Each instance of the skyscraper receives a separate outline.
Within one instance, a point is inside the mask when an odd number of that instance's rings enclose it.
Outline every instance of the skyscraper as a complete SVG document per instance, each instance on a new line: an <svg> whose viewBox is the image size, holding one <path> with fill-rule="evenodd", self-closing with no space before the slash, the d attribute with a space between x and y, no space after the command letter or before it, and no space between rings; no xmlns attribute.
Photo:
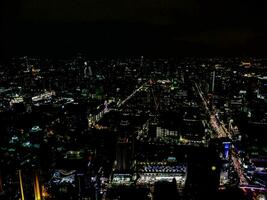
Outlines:
<svg viewBox="0 0 267 200"><path fill-rule="evenodd" d="M132 152L133 154L132 142L128 141L128 139L122 139L118 141L116 145L116 156L117 166L117 170L122 171L126 171L130 169L132 162Z"/></svg>

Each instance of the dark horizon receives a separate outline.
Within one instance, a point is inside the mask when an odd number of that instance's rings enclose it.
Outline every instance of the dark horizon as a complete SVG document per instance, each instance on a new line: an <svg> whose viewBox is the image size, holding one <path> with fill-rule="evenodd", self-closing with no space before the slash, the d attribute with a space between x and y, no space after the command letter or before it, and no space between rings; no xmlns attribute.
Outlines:
<svg viewBox="0 0 267 200"><path fill-rule="evenodd" d="M241 1L207 2L200 2L195 0L187 1L151 1L139 2L129 1L121 2L117 1L113 2L105 1L98 2L94 1L84 1L80 0L76 2L64 1L27 1L18 0L10 2L6 0L3 7L2 18L3 36L1 40L4 57L11 57L15 55L33 55L56 56L73 55L79 52L95 56L123 55L172 56L266 56L265 46L267 45L267 30L264 24L266 17L263 6L258 2Z"/></svg>

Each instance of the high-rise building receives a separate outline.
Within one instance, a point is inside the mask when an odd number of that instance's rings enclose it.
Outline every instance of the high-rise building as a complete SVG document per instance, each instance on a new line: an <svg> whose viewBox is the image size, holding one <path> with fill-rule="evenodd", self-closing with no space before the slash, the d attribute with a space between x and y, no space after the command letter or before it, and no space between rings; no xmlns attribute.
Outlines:
<svg viewBox="0 0 267 200"><path fill-rule="evenodd" d="M128 141L128 139L122 139L118 141L116 145L116 154L117 170L122 171L128 171L130 168L132 163L132 159L133 151L132 142Z"/></svg>

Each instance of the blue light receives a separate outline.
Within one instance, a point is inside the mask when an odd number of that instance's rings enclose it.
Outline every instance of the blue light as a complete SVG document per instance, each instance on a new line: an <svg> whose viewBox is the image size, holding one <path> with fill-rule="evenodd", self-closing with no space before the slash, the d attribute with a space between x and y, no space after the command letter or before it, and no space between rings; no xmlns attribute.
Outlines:
<svg viewBox="0 0 267 200"><path fill-rule="evenodd" d="M224 148L224 158L228 159L229 155L230 143L231 142L223 142Z"/></svg>
<svg viewBox="0 0 267 200"><path fill-rule="evenodd" d="M224 147L225 149L229 149L230 148L230 144L225 144Z"/></svg>

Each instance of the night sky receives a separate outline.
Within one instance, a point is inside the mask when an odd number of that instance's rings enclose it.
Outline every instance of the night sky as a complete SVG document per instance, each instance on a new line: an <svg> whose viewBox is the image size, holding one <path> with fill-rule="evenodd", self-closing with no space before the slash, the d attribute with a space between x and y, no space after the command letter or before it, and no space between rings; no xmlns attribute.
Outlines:
<svg viewBox="0 0 267 200"><path fill-rule="evenodd" d="M2 30L1 45L4 51L4 56L21 55L70 55L81 52L91 55L188 55L222 56L227 55L266 55L267 35L266 21L267 17L266 8L263 1L257 0L197 0L71 0L2 0L1 12Z"/></svg>

